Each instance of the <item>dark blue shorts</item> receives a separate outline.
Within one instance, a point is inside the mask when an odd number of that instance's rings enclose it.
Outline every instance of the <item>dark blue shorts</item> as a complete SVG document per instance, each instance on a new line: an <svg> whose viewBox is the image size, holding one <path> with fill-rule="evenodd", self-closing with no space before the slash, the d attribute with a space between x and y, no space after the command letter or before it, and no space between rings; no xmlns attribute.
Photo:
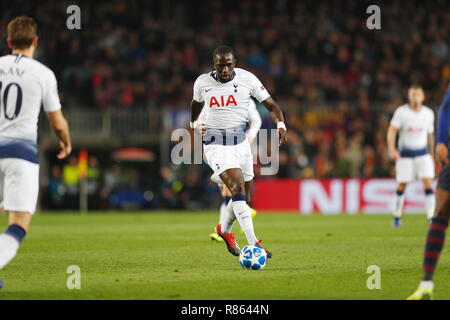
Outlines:
<svg viewBox="0 0 450 320"><path fill-rule="evenodd" d="M438 184L437 188L440 189L450 192L450 164L446 164L448 165L445 165L441 172L438 180Z"/></svg>

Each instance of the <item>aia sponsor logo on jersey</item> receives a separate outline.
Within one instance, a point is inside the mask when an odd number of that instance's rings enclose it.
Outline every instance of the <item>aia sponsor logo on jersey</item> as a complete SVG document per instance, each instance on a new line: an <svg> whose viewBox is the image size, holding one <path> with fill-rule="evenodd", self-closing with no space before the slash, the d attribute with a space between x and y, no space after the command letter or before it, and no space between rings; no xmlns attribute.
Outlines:
<svg viewBox="0 0 450 320"><path fill-rule="evenodd" d="M232 95L229 96L211 97L209 105L211 108L215 106L216 107L220 107L237 106L237 103L235 97Z"/></svg>
<svg viewBox="0 0 450 320"><path fill-rule="evenodd" d="M408 127L407 130L408 133L420 133L424 131L424 128L420 127L414 128L416 127Z"/></svg>

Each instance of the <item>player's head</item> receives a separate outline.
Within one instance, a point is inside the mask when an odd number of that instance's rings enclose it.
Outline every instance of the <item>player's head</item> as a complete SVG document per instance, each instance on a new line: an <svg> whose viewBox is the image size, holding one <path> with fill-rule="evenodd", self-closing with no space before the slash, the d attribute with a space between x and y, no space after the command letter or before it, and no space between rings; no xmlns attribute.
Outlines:
<svg viewBox="0 0 450 320"><path fill-rule="evenodd" d="M38 39L36 31L37 31L37 24L33 19L29 17L21 16L22 17L17 17L10 21L7 26L7 43L9 48L13 50L26 50L32 47L37 48Z"/></svg>
<svg viewBox="0 0 450 320"><path fill-rule="evenodd" d="M219 81L224 82L231 80L236 61L233 49L227 46L218 46L213 52L213 66L217 73L217 78L218 76Z"/></svg>
<svg viewBox="0 0 450 320"><path fill-rule="evenodd" d="M416 107L420 107L425 99L425 94L423 89L421 85L414 84L409 87L408 94L409 105Z"/></svg>

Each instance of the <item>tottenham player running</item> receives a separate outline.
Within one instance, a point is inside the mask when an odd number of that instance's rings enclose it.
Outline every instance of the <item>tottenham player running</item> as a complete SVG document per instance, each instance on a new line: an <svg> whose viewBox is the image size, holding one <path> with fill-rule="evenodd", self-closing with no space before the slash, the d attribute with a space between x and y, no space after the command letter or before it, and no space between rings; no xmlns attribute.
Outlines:
<svg viewBox="0 0 450 320"><path fill-rule="evenodd" d="M252 143L255 139L261 126L262 122L260 114L257 110L256 105L253 99L250 99L249 102L248 117L248 121L249 127L246 133L247 138L250 145L252 145ZM221 223L226 215L227 209L228 204L231 199L231 193L227 187L223 183L219 183L218 186L221 192L221 195L223 199L219 212L219 223ZM203 136L206 132L205 121L206 123L206 113L204 106L197 120L197 127L200 131ZM209 235L210 239L219 242L223 242L223 240L215 231ZM252 220L256 217L257 211L250 207ZM244 233L242 229L241 228L241 233Z"/></svg>
<svg viewBox="0 0 450 320"><path fill-rule="evenodd" d="M432 183L435 173L433 156L434 142L434 114L432 110L427 107L422 105L425 97L422 87L414 85L409 88L408 93L409 103L399 107L394 114L387 135L387 141L390 158L396 161L396 178L398 185L394 199L393 224L394 227L399 227L404 205L404 192L408 183L418 178L422 180L425 192L425 205L428 219L431 219L435 208L435 198L433 192ZM395 146L397 132L399 136L398 144L399 150Z"/></svg>
<svg viewBox="0 0 450 320"><path fill-rule="evenodd" d="M31 220L37 203L39 184L39 171L37 141L37 126L41 103L60 142L60 151L57 156L61 160L71 153L71 142L68 125L62 114L57 89L57 83L54 72L32 58L38 43L38 38L36 34L36 24L32 18L24 17L18 17L9 22L7 29L7 45L12 50L12 54L0 58L0 105L2 112L0 116L0 190L1 210L9 211L9 225L6 231L0 235L0 269L4 268L15 256L20 245L30 227Z"/></svg>
<svg viewBox="0 0 450 320"><path fill-rule="evenodd" d="M193 98L191 105L191 127L195 128L197 119L203 107L206 107L206 133L203 139L205 158L214 172L211 180L224 183L231 192L232 198L228 205L228 211L223 221L215 227L215 231L224 240L229 252L237 257L241 253L231 231L233 224L237 218L243 230L249 244L260 244L255 234L249 206L253 176L253 159L248 141L246 138L244 130L248 120L249 100L253 97L270 111L271 116L277 125L280 145L286 142L286 128L281 110L258 79L252 73L239 68L235 68L236 62L235 56L231 48L226 46L222 46L215 49L213 53L213 63L214 71L200 75L194 83ZM269 251L268 257L272 255Z"/></svg>
<svg viewBox="0 0 450 320"><path fill-rule="evenodd" d="M448 147L450 127L450 85L439 109L438 120L436 155L436 160L441 164L445 165L440 174L436 194L436 208L427 233L423 263L423 280L420 284L418 289L407 300L425 300L432 299L434 285L433 278L435 271L445 240L446 231L450 217L450 165L448 157Z"/></svg>

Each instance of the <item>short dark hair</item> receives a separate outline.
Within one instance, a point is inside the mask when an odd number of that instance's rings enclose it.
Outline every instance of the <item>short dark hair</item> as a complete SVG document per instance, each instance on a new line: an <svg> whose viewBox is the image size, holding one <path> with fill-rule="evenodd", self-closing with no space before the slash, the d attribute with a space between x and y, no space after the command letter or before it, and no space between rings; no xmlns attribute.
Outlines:
<svg viewBox="0 0 450 320"><path fill-rule="evenodd" d="M13 49L26 49L30 47L36 37L37 25L33 18L22 16L14 19L9 22L7 26L7 38L11 43Z"/></svg>
<svg viewBox="0 0 450 320"><path fill-rule="evenodd" d="M233 49L231 47L224 45L218 46L220 47L215 48L212 55L214 60L217 55L218 55L231 53L233 56L234 58L235 56Z"/></svg>
<svg viewBox="0 0 450 320"><path fill-rule="evenodd" d="M410 89L419 89L424 90L422 86L422 85L415 83L414 83L410 85L409 88Z"/></svg>

